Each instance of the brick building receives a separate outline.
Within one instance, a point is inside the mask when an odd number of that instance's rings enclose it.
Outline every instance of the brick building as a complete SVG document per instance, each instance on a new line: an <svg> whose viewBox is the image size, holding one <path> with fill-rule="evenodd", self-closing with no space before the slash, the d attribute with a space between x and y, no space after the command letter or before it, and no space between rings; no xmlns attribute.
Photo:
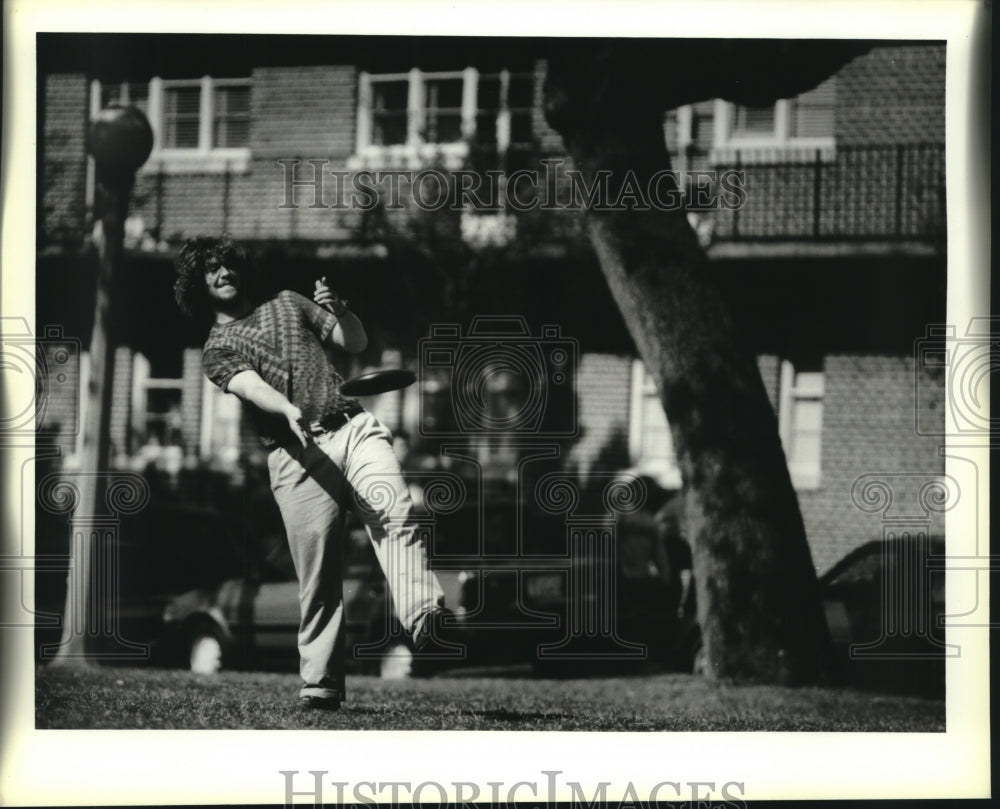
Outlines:
<svg viewBox="0 0 1000 809"><path fill-rule="evenodd" d="M629 468L653 475L668 489L681 485L662 408L619 315L609 311L606 286L571 217L553 214L538 237L539 218L440 214L430 228L442 228L442 267L499 266L502 280L470 289L441 274L405 234L422 223L406 212L338 208L332 171L347 177L369 169L469 166L486 154L487 165L508 172L541 156L559 155L562 146L541 112L545 62L490 43L475 59L439 43L313 38L189 39L180 51L165 36L68 42L57 36L39 38L38 327L57 322L85 345L78 373L87 374L89 225L94 179L83 148L88 119L111 101L136 104L147 113L155 133L154 152L138 174L126 233L128 267L122 286L112 422L113 457L123 466L151 459L176 469L202 464L231 470L255 454L234 402L200 377L199 335L175 312L170 294L173 255L184 240L198 233L230 232L283 274L274 282L308 292L312 278L327 275L357 305L373 337L370 350L349 369L400 364L416 367L418 342L430 322L468 322L471 315L523 314L533 335L548 322L578 341L577 401L580 436L565 450L565 463L584 472ZM886 44L873 47L812 91L761 109L711 99L664 113L664 139L677 169L736 169L746 172L747 204L738 210L690 213L723 292L731 300L775 407L817 568L822 573L853 548L881 535L877 519L851 502L852 485L862 474L881 471L944 474L936 443L915 433L916 414L944 413L942 376L914 366L914 343L945 316L944 44ZM75 366L48 400L43 424L73 459L80 402ZM421 433L421 391L414 387L372 404L388 425ZM507 446L472 441L486 474L509 478L516 458ZM496 243L516 246L506 253L488 249Z"/></svg>

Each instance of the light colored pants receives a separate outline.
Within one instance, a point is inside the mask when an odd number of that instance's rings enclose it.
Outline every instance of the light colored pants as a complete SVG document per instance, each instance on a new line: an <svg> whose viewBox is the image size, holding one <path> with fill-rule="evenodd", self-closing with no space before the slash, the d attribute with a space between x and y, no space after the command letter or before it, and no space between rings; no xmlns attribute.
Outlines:
<svg viewBox="0 0 1000 809"><path fill-rule="evenodd" d="M344 696L344 611L341 564L345 510L352 507L365 525L386 579L400 623L409 632L425 613L443 601L443 593L435 575L429 570L426 549L411 517L412 501L391 444L391 433L371 414L363 411L337 431L316 436L305 449L301 445L273 450L267 458L272 490L283 519L298 580L301 620L298 636L303 696Z"/></svg>

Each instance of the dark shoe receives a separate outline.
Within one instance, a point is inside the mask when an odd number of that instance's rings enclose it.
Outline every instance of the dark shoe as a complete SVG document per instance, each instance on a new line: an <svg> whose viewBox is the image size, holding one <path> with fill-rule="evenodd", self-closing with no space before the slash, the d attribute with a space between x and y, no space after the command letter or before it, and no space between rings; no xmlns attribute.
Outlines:
<svg viewBox="0 0 1000 809"><path fill-rule="evenodd" d="M314 710L335 711L340 709L342 704L340 697L329 697L303 696L299 698L300 708L308 710Z"/></svg>

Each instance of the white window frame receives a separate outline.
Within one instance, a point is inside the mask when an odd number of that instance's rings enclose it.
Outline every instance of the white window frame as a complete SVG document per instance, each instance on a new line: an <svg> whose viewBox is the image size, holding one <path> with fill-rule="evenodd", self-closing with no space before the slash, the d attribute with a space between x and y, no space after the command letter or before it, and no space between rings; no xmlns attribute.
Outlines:
<svg viewBox="0 0 1000 809"><path fill-rule="evenodd" d="M217 464L226 469L232 469L237 466L242 452L238 437L235 445L214 448L215 441L217 406L221 404L223 408L229 409L235 418L238 436L243 413L237 396L224 392L205 377L202 381L202 392L200 414L199 453L201 458Z"/></svg>
<svg viewBox="0 0 1000 809"><path fill-rule="evenodd" d="M690 103L677 108L675 124L675 138L678 154L684 154L693 141L693 107Z"/></svg>
<svg viewBox="0 0 1000 809"><path fill-rule="evenodd" d="M149 391L154 390L163 390L176 391L179 395L179 407L183 408L185 381L182 376L177 378L155 377L150 376L150 363L146 356L136 350L132 357L133 365L130 416L130 432L129 441L141 441L137 446L129 448L129 454L135 456L149 440ZM165 443L164 447L171 446Z"/></svg>
<svg viewBox="0 0 1000 809"><path fill-rule="evenodd" d="M88 395L91 373L90 351L81 351L80 356L76 431L73 437L73 447L68 450L63 463L64 469L73 470L79 469L83 458L85 431L84 426L88 411Z"/></svg>
<svg viewBox="0 0 1000 809"><path fill-rule="evenodd" d="M664 142L667 149L671 150L671 142L675 143L675 149L671 156L673 168L683 174L689 170L689 157L688 152L694 140L693 124L694 118L693 105L687 104L676 108L676 113L671 133L665 120L664 133Z"/></svg>
<svg viewBox="0 0 1000 809"><path fill-rule="evenodd" d="M680 470L675 457L672 462L661 458L650 459L642 457L642 446L646 426L643 422L643 401L652 396L660 399L655 384L640 358L632 361L629 424L629 453L634 471L639 474L647 474L654 478L665 489L679 489L682 483Z"/></svg>
<svg viewBox="0 0 1000 809"><path fill-rule="evenodd" d="M139 170L140 173L158 173L223 172L228 171L242 173L248 172L251 153L250 147L215 147L212 143L214 118L215 88L229 86L251 86L251 78L215 78L206 75L196 79L166 80L156 76L150 79L147 106L147 116L154 135L153 149L148 159ZM199 142L196 148L167 148L162 145L165 104L165 89L184 86L200 86ZM99 80L93 80L91 87L91 117L95 116L100 109L101 87ZM88 177L88 188L93 181Z"/></svg>
<svg viewBox="0 0 1000 809"><path fill-rule="evenodd" d="M814 159L817 150L821 150L823 161L832 159L835 152L835 136L792 137L791 132L791 104L793 99L781 99L775 102L775 126L771 135L732 136L732 125L737 105L721 99L715 99L713 119L713 145L709 160L714 163L734 161L738 151L742 163L752 164L787 158L790 154L805 160Z"/></svg>
<svg viewBox="0 0 1000 809"><path fill-rule="evenodd" d="M778 409L779 432L788 460L788 467L793 486L800 490L810 490L819 488L822 480L823 432L821 423L819 457L809 462L796 462L788 458L788 450L791 446L793 418L796 401L800 399L819 400L825 406L825 371L821 371L821 379L818 388L806 389L797 388L795 383L796 371L794 364L786 359L781 362L780 377L780 388Z"/></svg>
<svg viewBox="0 0 1000 809"><path fill-rule="evenodd" d="M414 68L405 73L372 73L361 71L358 78L358 104L356 124L356 152L348 161L348 170L371 167L392 168L417 168L436 158L442 158L447 169L459 169L469 155L469 140L475 135L477 123L479 71L471 66L459 71L424 71ZM422 132L425 113L425 81L437 79L463 79L461 111L461 140L449 143L434 143L423 141ZM407 112L407 135L405 143L384 145L372 143L373 112L372 107L372 84L384 81L408 81ZM510 112L506 105L505 92L501 92L501 106L497 111L496 121L497 149L503 153L510 145ZM498 75L503 86L507 87L513 74L521 75L518 71L503 70L484 75Z"/></svg>

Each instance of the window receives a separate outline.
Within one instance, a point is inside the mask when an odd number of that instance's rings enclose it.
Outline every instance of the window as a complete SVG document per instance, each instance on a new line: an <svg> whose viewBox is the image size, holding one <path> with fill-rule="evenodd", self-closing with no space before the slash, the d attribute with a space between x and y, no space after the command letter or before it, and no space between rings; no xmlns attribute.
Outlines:
<svg viewBox="0 0 1000 809"><path fill-rule="evenodd" d="M215 79L204 77L198 80L168 81L153 80L152 86L161 90L160 135L159 148L163 150L196 150L203 153L218 150L246 148L249 143L249 81L242 79Z"/></svg>
<svg viewBox="0 0 1000 809"><path fill-rule="evenodd" d="M423 127L420 138L426 143L453 143L462 139L463 107L463 95L464 81L462 75L426 78L422 86Z"/></svg>
<svg viewBox="0 0 1000 809"><path fill-rule="evenodd" d="M708 161L708 150L713 143L714 129L715 103L711 100L680 106L676 110L668 111L664 118L664 133L667 149L671 156L675 169L681 172L712 169Z"/></svg>
<svg viewBox="0 0 1000 809"><path fill-rule="evenodd" d="M130 451L135 453L156 455L158 450L172 446L183 446L181 405L184 385L183 379L170 377L153 377L150 362L145 356L137 352L133 357L133 362Z"/></svg>
<svg viewBox="0 0 1000 809"><path fill-rule="evenodd" d="M242 410L240 400L234 395L225 393L205 377L202 383L202 398L199 446L202 458L223 469L232 470L238 465L241 449L241 420Z"/></svg>
<svg viewBox="0 0 1000 809"><path fill-rule="evenodd" d="M219 148L227 148L246 147L249 143L249 113L250 91L249 85L244 83L231 83L222 84L217 82L214 91L215 95L212 146Z"/></svg>
<svg viewBox="0 0 1000 809"><path fill-rule="evenodd" d="M112 82L98 85L99 103L99 109L104 109L114 104L121 106L134 105L148 115L149 85L144 82L139 83L133 82Z"/></svg>
<svg viewBox="0 0 1000 809"><path fill-rule="evenodd" d="M377 79L373 78L371 84L372 143L381 146L406 143L407 138L409 79L383 78Z"/></svg>
<svg viewBox="0 0 1000 809"><path fill-rule="evenodd" d="M502 145L506 148L523 148L533 145L532 119L534 106L534 74L504 72L497 74L483 74L478 77L475 142L486 145Z"/></svg>
<svg viewBox="0 0 1000 809"><path fill-rule="evenodd" d="M793 485L799 489L814 489L820 485L824 379L821 359L783 361L781 368L781 387L779 405L779 429ZM675 455L670 431L655 384L641 361L633 362L629 444L632 463L639 473L650 474L667 489L681 486L681 478Z"/></svg>
<svg viewBox="0 0 1000 809"><path fill-rule="evenodd" d="M204 76L196 79L168 80L155 77L148 83L123 82L107 83L93 82L91 97L92 114L112 103L133 104L145 112L154 133L153 152L140 171L188 172L193 171L244 171L248 168L250 133L250 81L246 78L216 78Z"/></svg>
<svg viewBox="0 0 1000 809"><path fill-rule="evenodd" d="M477 143L489 146L495 146L499 139L499 130L506 125L500 118L505 106L503 102L504 94L503 78L499 75L480 75L477 90L476 121L474 137Z"/></svg>
<svg viewBox="0 0 1000 809"><path fill-rule="evenodd" d="M200 140L201 92L200 84L188 85L169 84L163 87L163 112L160 148L169 149L177 148L198 149Z"/></svg>
<svg viewBox="0 0 1000 809"><path fill-rule="evenodd" d="M632 370L632 389L629 431L629 442L630 454L633 465L640 474L650 474L665 488L678 488L681 484L680 471L676 460L670 430L656 386L641 360L634 360Z"/></svg>
<svg viewBox="0 0 1000 809"><path fill-rule="evenodd" d="M747 163L773 159L775 150L782 150L782 157L787 157L787 152L801 151L804 158L813 158L817 149L823 150L824 154L831 152L834 146L835 118L836 77L831 77L815 88L791 99L782 99L769 106L747 106L716 100L715 105L715 120L713 138L715 160L732 160L736 150Z"/></svg>
<svg viewBox="0 0 1000 809"><path fill-rule="evenodd" d="M733 112L730 138L737 139L757 137L771 137L775 135L776 121L776 105L765 107L750 107L739 105L735 105Z"/></svg>
<svg viewBox="0 0 1000 809"><path fill-rule="evenodd" d="M505 153L512 149L522 149L533 144L532 119L534 95L534 74L505 71L481 74L473 67L461 71L425 72L415 69L403 74L360 74L356 164L362 162L418 164L438 156L444 157L446 165L457 168L468 154L470 142Z"/></svg>
<svg viewBox="0 0 1000 809"><path fill-rule="evenodd" d="M824 376L821 359L809 361L783 361L781 368L779 411L779 429L793 484L799 489L816 488L820 485L821 471L821 454L824 387Z"/></svg>

